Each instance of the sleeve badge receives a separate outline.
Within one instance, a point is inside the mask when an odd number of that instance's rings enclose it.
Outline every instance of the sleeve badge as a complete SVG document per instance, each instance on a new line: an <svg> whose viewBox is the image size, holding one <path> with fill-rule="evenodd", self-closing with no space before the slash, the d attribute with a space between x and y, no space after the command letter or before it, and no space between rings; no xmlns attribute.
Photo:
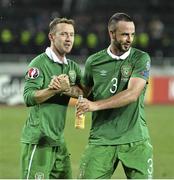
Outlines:
<svg viewBox="0 0 174 180"><path fill-rule="evenodd" d="M34 68L30 68L27 73L27 77L30 79L36 79L39 75L39 70L37 68L33 67Z"/></svg>

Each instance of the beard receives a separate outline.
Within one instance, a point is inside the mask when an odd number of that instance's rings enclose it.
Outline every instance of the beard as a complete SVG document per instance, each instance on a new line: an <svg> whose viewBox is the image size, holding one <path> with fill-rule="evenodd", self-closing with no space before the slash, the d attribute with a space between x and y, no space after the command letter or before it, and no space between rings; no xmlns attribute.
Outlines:
<svg viewBox="0 0 174 180"><path fill-rule="evenodd" d="M122 54L128 51L131 45L129 44L131 43L127 44L129 43L125 43L115 40L113 42L114 47Z"/></svg>

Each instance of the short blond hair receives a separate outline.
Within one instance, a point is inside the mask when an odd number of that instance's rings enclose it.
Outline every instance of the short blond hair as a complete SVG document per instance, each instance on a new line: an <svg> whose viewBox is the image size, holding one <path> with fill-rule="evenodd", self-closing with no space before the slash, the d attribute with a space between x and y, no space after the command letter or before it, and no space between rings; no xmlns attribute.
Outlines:
<svg viewBox="0 0 174 180"><path fill-rule="evenodd" d="M61 18L55 18L50 22L49 27L49 33L54 33L55 32L55 28L57 24L63 23L70 24L74 27L75 24L73 19Z"/></svg>

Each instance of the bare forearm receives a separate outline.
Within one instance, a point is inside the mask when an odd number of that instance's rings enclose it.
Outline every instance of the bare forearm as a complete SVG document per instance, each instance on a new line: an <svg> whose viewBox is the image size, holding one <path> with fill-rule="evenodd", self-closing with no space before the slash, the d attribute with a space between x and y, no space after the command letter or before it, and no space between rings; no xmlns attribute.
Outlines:
<svg viewBox="0 0 174 180"><path fill-rule="evenodd" d="M77 98L78 96L83 94L82 88L81 90L78 86L71 86L69 91L65 92L62 93L64 94L71 97Z"/></svg>
<svg viewBox="0 0 174 180"><path fill-rule="evenodd" d="M37 90L35 93L34 97L36 101L38 104L43 102L47 100L51 97L55 95L55 94L59 92L56 90L51 90L48 88L45 89L41 90Z"/></svg>
<svg viewBox="0 0 174 180"><path fill-rule="evenodd" d="M131 103L136 102L141 93L145 86L146 82L146 80L139 78L131 78L128 85L128 89L122 91L117 94L114 95L107 99L100 100L96 101L93 102L87 99L85 99L81 102L78 102L77 107L78 111L78 115L80 115L85 112L91 111L95 111L107 109L117 108L125 106Z"/></svg>
<svg viewBox="0 0 174 180"><path fill-rule="evenodd" d="M107 99L101 100L94 102L94 107L95 109L93 111L101 110L106 109L117 108L125 106L131 103L136 101L137 100L137 96L132 92L134 91L129 90L125 90L121 92L116 95L111 97Z"/></svg>

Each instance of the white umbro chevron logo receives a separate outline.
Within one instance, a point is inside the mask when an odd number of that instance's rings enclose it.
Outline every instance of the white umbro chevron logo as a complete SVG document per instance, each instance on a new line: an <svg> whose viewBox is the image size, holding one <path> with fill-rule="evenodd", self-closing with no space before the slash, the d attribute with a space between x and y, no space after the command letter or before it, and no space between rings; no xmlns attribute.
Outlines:
<svg viewBox="0 0 174 180"><path fill-rule="evenodd" d="M107 71L105 70L101 70L100 73L101 76L106 76L107 75Z"/></svg>

